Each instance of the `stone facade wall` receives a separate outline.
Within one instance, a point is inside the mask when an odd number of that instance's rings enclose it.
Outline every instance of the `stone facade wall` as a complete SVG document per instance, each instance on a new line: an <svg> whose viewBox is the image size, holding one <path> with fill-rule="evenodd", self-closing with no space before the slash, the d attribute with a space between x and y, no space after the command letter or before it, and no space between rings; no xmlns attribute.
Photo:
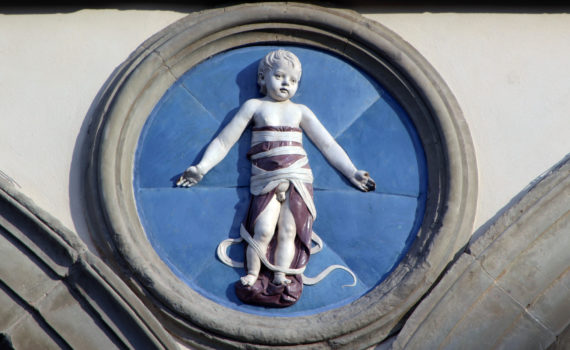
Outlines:
<svg viewBox="0 0 570 350"><path fill-rule="evenodd" d="M458 248L458 257L438 284L411 315L400 333L378 348L422 348L427 338L432 345L453 348L485 341L498 348L514 345L562 347L569 342L567 317L568 263L564 249L568 233L568 158L564 158L570 148L569 95L570 15L566 13L475 12L397 11L379 6L353 9L396 32L430 62L455 95L473 139L479 179L473 241L465 252ZM140 348L146 346L175 348L175 343L130 290L100 259L88 233L83 204L83 152L91 121L86 118L106 81L140 44L166 26L201 8L150 9L133 7L128 9L75 9L25 8L0 11L0 181L2 185L1 250L10 258L0 265L0 310L10 310L10 317L1 317L0 346L24 347L39 344L56 348L78 348L91 340L95 348L112 346ZM540 182L519 192L564 157ZM130 316L121 321L116 312L117 305ZM486 326L470 331L483 322Z"/></svg>

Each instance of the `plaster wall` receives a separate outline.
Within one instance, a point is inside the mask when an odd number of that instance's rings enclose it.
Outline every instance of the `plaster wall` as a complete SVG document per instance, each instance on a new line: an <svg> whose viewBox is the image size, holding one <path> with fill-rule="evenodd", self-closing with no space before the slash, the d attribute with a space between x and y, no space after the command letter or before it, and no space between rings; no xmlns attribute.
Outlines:
<svg viewBox="0 0 570 350"><path fill-rule="evenodd" d="M0 16L0 170L16 182L21 191L75 232L87 243L91 251L95 251L86 227L80 202L81 171L77 157L88 126L84 120L93 100L113 70L125 60L132 51L150 36L187 14L168 11L83 10L69 13L25 14Z"/></svg>
<svg viewBox="0 0 570 350"><path fill-rule="evenodd" d="M463 111L475 144L479 175L479 194L475 230L492 217L527 185L564 156L570 148L570 120L567 115L570 105L570 71L566 68L570 57L570 14L446 13L382 13L382 8L376 13L367 9L365 16L380 22L401 36L419 51L438 71L454 93ZM84 222L80 199L81 173L77 159L88 126L84 119L96 95L112 72L137 46L154 33L188 13L180 11L138 10L113 10L109 9L54 13L0 14L0 170L16 182L21 191L75 232L94 250Z"/></svg>
<svg viewBox="0 0 570 350"><path fill-rule="evenodd" d="M570 14L448 13L423 13L419 14L365 14L370 18L376 20L396 32L418 50L434 67L441 75L457 99L472 135L477 158L479 177L479 191L474 231L493 216L527 185L560 160L570 151L570 118L568 114L570 107L570 71L566 68L570 55Z"/></svg>

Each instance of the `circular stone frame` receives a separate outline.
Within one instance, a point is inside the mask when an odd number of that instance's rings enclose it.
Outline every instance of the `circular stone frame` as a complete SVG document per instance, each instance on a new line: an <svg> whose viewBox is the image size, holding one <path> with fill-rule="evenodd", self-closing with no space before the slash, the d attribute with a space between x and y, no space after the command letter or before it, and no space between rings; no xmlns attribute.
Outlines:
<svg viewBox="0 0 570 350"><path fill-rule="evenodd" d="M354 12L296 3L260 3L239 5L191 14L166 28L146 41L115 71L99 94L88 117L92 119L85 189L89 225L101 254L112 264L169 331L191 346L210 348L233 347L264 348L268 346L306 348L348 347L363 348L380 342L399 328L403 318L428 290L460 248L466 244L472 231L477 195L477 175L474 151L469 131L457 102L439 75L419 53L389 29ZM230 49L255 44L299 44L332 52L362 69L379 82L404 108L414 123L426 155L428 182L426 209L422 225L410 249L386 279L361 298L347 305L317 314L299 317L268 317L244 313L224 307L200 295L176 277L158 256L148 241L138 216L132 184L135 152L144 123L156 104L171 85L187 71L207 58Z"/></svg>

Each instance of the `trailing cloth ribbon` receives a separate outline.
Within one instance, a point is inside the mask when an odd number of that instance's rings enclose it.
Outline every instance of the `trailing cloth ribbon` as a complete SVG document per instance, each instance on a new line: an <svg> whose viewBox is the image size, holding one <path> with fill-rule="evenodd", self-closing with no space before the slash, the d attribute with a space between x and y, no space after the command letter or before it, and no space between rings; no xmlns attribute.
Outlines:
<svg viewBox="0 0 570 350"><path fill-rule="evenodd" d="M231 259L227 254L227 248L234 244L239 244L246 241L255 251L264 265L269 269L275 272L283 272L290 275L302 274L303 278L303 284L308 285L312 285L316 284L326 277L331 272L336 269L341 269L348 272L353 277L353 283L349 285L343 285L351 287L356 285L357 279L355 274L347 267L340 265L331 265L329 266L315 277L309 277L303 274L306 266L298 269L284 268L273 265L267 259L263 251L248 232L242 224L240 230L240 238L230 238L223 241L217 246L217 256L223 263L231 267L244 268L244 263L242 262ZM315 254L322 250L323 246L322 240L313 230L311 239L316 244L311 249L311 255Z"/></svg>
<svg viewBox="0 0 570 350"><path fill-rule="evenodd" d="M290 165L286 168L268 171L252 165L252 174L250 182L250 192L254 195L261 195L269 192L281 183L286 181L291 182L300 195L314 219L316 218L316 209L311 195L304 184L313 182L313 177L310 168L304 166L308 164L305 150L299 146L282 146L252 155L252 160L281 155L301 155L305 156ZM304 275L305 267L295 269L276 266L268 261L263 250L252 237L242 224L240 231L240 238L230 238L223 241L218 245L217 256L223 263L231 267L244 268L244 263L231 259L227 254L227 247L245 241L252 247L266 267L275 272L282 272L289 275L303 275L303 284L313 285L319 282L335 269L341 269L347 271L353 278L353 283L346 286L355 286L357 279L354 273L347 267L340 265L331 265L324 270L315 277L308 277ZM290 132L277 131L254 131L252 135L252 146L262 142L285 141L302 142L302 133L294 131ZM311 249L310 254L315 254L322 250L323 246L322 240L313 230L311 240L316 244Z"/></svg>

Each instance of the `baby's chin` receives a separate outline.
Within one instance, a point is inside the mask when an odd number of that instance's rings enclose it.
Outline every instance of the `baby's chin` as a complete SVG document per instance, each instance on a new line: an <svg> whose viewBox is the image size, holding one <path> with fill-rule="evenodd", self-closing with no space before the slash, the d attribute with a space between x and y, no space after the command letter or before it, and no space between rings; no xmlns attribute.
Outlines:
<svg viewBox="0 0 570 350"><path fill-rule="evenodd" d="M289 94L285 95L278 95L274 94L276 95L269 95L267 96L274 100L278 102L283 102L288 100L293 96L289 96Z"/></svg>
<svg viewBox="0 0 570 350"><path fill-rule="evenodd" d="M266 95L277 102L281 102L289 100L294 96L296 95L289 92L286 93L282 93L270 94Z"/></svg>

